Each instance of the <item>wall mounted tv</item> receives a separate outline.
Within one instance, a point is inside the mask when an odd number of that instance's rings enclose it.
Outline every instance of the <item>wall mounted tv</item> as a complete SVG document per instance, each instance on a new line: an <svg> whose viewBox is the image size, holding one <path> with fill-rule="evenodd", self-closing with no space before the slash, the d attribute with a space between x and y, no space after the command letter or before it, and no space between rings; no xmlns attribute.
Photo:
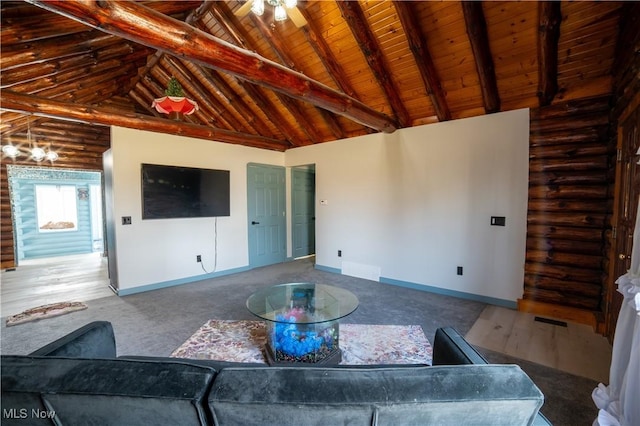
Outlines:
<svg viewBox="0 0 640 426"><path fill-rule="evenodd" d="M182 218L205 217L230 216L230 172L226 170L219 170L148 164L142 164L141 168L142 182L142 219L151 219Z"/></svg>

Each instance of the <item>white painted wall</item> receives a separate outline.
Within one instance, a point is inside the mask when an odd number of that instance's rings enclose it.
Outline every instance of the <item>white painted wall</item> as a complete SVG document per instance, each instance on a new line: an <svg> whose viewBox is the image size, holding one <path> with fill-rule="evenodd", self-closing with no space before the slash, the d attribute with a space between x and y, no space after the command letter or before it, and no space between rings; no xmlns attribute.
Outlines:
<svg viewBox="0 0 640 426"><path fill-rule="evenodd" d="M376 134L293 149L283 153L200 140L114 127L112 131L112 150L114 158L114 197L120 290L191 278L205 273L195 261L196 254L202 254L205 266L212 269L214 253L214 218L141 221L140 164L144 162L231 170L231 217L218 218L217 272L248 267L246 184L246 165L250 162L288 166L316 164L316 261L318 265L369 278L426 286L514 302L522 296L526 230L529 110L514 111L399 130L390 135ZM506 227L489 226L491 215L506 216ZM119 223L121 216L132 216L133 224L125 227ZM464 276L456 276L456 266L464 266ZM337 257L337 250L343 250L343 257Z"/></svg>
<svg viewBox="0 0 640 426"><path fill-rule="evenodd" d="M248 245L246 185L247 163L252 162L277 165L284 165L284 153L254 148L117 127L112 127L112 139L111 146L114 168L114 209L117 249L118 281L120 290L184 279L206 274L195 260L197 254L202 255L203 264L209 273L213 270L216 251L215 218L198 218L151 220L142 220L142 201L140 168L142 163L160 164L230 170L231 200L231 216L217 218L217 271L246 267L248 263ZM132 216L132 225L121 225L121 216Z"/></svg>
<svg viewBox="0 0 640 426"><path fill-rule="evenodd" d="M434 287L515 302L522 294L526 231L529 115L528 110L515 111L400 130L391 135L377 134L289 150L286 154L286 166L316 163L316 215L317 265L351 271L356 275L370 278L377 273L384 279ZM506 216L506 227L489 226L491 215ZM464 275L456 275L456 266L464 266ZM337 257L337 250L342 250L343 256Z"/></svg>

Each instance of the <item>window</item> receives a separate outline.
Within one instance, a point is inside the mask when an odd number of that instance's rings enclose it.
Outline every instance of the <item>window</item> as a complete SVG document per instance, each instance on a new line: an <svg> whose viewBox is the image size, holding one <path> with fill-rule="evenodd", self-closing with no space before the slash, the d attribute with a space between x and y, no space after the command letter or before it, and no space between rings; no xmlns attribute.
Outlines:
<svg viewBox="0 0 640 426"><path fill-rule="evenodd" d="M38 228L40 232L50 232L73 231L77 230L78 217L77 217L76 194L76 187L72 185L36 185L36 208L37 212Z"/></svg>

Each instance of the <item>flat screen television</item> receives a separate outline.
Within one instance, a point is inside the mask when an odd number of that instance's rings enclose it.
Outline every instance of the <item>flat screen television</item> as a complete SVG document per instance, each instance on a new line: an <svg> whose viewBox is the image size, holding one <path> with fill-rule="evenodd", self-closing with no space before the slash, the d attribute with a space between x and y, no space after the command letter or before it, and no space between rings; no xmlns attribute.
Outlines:
<svg viewBox="0 0 640 426"><path fill-rule="evenodd" d="M184 218L205 217L230 216L230 172L226 170L220 170L149 164L141 164L142 186L142 219L151 219Z"/></svg>

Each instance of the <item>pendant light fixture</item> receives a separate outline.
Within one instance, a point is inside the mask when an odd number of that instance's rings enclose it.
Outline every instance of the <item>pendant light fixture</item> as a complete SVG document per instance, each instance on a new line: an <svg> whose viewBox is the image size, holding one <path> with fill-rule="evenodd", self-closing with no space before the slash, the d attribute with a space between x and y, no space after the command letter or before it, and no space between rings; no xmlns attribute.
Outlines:
<svg viewBox="0 0 640 426"><path fill-rule="evenodd" d="M32 138L30 127L30 118L27 119L27 139L30 159L39 163L45 160L52 162L56 161L59 157L58 154L50 149L47 151L37 145L37 144ZM9 144L2 146L2 151L5 156L14 159L23 154L20 147L14 146L10 141Z"/></svg>

